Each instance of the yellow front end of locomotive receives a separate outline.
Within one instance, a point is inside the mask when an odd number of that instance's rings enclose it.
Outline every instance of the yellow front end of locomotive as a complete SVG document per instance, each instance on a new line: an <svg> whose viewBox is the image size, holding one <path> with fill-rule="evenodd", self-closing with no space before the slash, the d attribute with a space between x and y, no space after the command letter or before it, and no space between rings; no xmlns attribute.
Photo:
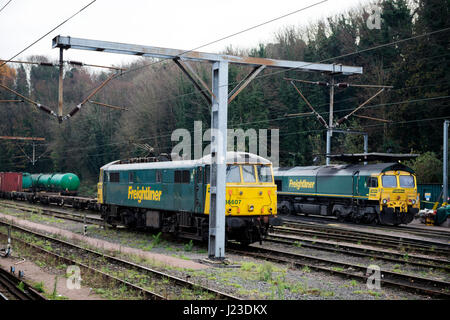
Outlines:
<svg viewBox="0 0 450 320"><path fill-rule="evenodd" d="M421 208L417 191L416 176L405 171L389 171L377 176L376 175L378 182L376 188L370 188L369 196L369 200L375 200L379 202L381 211L384 207L396 209L400 212L406 212L411 208Z"/></svg>
<svg viewBox="0 0 450 320"><path fill-rule="evenodd" d="M277 199L276 192L277 188L273 180L272 165L260 165L236 164L227 166L226 200L225 201L225 212L226 216L259 216L263 215L268 216L276 216L277 212ZM209 215L210 207L210 185L207 185L204 213Z"/></svg>

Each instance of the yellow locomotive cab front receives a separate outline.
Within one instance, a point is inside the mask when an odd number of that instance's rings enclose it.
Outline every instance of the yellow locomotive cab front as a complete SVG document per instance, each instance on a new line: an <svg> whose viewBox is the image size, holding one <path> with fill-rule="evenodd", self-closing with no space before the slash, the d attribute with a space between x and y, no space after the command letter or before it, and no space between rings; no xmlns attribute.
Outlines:
<svg viewBox="0 0 450 320"><path fill-rule="evenodd" d="M370 191L370 199L379 201L380 217L382 223L396 224L401 223L408 223L413 220L420 207L419 198L417 192L416 176L406 171L397 170L399 171L387 171L378 176L378 188Z"/></svg>
<svg viewBox="0 0 450 320"><path fill-rule="evenodd" d="M277 210L276 184L274 183L273 176L272 165L252 164L230 164L227 166L226 179L226 216L276 216ZM210 206L210 186L208 185L207 189L204 214L209 214Z"/></svg>

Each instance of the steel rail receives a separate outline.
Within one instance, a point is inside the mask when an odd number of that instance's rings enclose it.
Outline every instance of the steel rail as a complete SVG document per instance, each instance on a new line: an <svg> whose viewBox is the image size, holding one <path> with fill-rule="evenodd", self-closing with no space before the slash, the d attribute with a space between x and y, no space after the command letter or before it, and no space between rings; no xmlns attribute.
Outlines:
<svg viewBox="0 0 450 320"><path fill-rule="evenodd" d="M274 231L280 234L297 235L301 235L310 237L314 239L318 238L323 239L361 244L384 248L403 250L406 252L412 252L430 255L444 256L448 256L448 254L443 252L439 252L437 248L412 246L406 243L392 240L387 240L380 238L358 236L358 235L341 234L315 230L305 230L294 228L281 227L277 228L274 227Z"/></svg>
<svg viewBox="0 0 450 320"><path fill-rule="evenodd" d="M328 232L333 233L346 234L366 237L371 238L381 239L387 241L387 242L392 241L400 242L409 244L413 246L422 247L428 247L432 245L436 247L440 247L446 250L450 250L450 244L447 244L440 241L436 241L431 239L420 239L410 238L405 236L399 235L392 235L375 233L365 230L358 230L346 228L345 226L327 225L321 225L299 222L285 222L285 225L294 227L295 228L303 228Z"/></svg>
<svg viewBox="0 0 450 320"><path fill-rule="evenodd" d="M10 294L19 300L46 300L46 298L39 293L28 284L22 279L17 278L16 276L0 267L0 284L4 286ZM22 282L24 286L23 292L18 286L18 283Z"/></svg>
<svg viewBox="0 0 450 320"><path fill-rule="evenodd" d="M450 261L412 255L408 255L406 260L404 254L384 250L380 250L358 247L340 244L336 244L314 240L308 240L299 238L295 238L272 234L264 239L264 241L290 245L297 245L301 247L315 249L323 251L328 251L361 257L373 258L391 262L411 265L428 268L441 269L450 273Z"/></svg>
<svg viewBox="0 0 450 320"><path fill-rule="evenodd" d="M338 221L337 218L328 216L309 215L307 216L297 216L293 219L290 219L283 216L283 221L289 222L316 223L323 223L324 221L328 221L337 223L342 224L342 227L349 226L356 226L364 229L367 228L383 231L402 232L413 234L413 235L424 236L445 237L450 238L450 231L434 230L426 227L414 226L410 225L390 226L375 226L371 225L359 224L348 222L343 223Z"/></svg>
<svg viewBox="0 0 450 320"><path fill-rule="evenodd" d="M39 251L45 254L53 257L63 262L68 265L76 265L84 269L94 273L99 274L103 277L107 278L115 282L120 285L125 285L127 288L137 292L142 293L145 298L149 300L166 300L166 298L158 294L133 284L129 282L106 273L102 271L82 263L47 250L39 246L34 245L16 237L11 237L15 242L19 242L23 245L30 247L34 250ZM0 224L4 224L8 225L10 224L0 221ZM17 226L12 226L13 228L18 229ZM30 232L35 235L37 234Z"/></svg>
<svg viewBox="0 0 450 320"><path fill-rule="evenodd" d="M401 247L413 251L422 252L435 255L450 255L450 245L440 242L431 241L408 238L400 236L373 234L359 231L327 226L322 226L298 223L285 223L285 227L274 227L274 230L281 233L296 234L304 234L317 237L349 241L358 241L359 243L391 248L396 247ZM286 227L286 225L290 225L294 227Z"/></svg>
<svg viewBox="0 0 450 320"><path fill-rule="evenodd" d="M5 203L0 202L0 207L10 208L33 213L41 214L72 221L84 223L84 214L76 214L71 212L41 207L42 206L37 206L34 208L30 206L24 205L20 205ZM104 221L100 217L86 216L86 223L90 224L99 225L104 225Z"/></svg>
<svg viewBox="0 0 450 320"><path fill-rule="evenodd" d="M97 251L79 246L66 241L48 236L16 225L12 225L4 221L0 220L0 225L8 225L15 229L25 233L31 234L49 241L57 243L68 247L75 248L93 255L99 258L103 258L112 263L119 264L148 274L163 279L168 279L174 283L192 290L196 289L200 289L206 292L214 295L218 298L229 300L240 300L237 297L221 292L217 290L200 285L190 281L184 280L175 276L143 266L134 263L120 258L111 256ZM14 239L17 241L21 239ZM52 254L54 253L50 252L48 253ZM67 258L63 257L61 258L65 259ZM75 262L77 264L81 263Z"/></svg>
<svg viewBox="0 0 450 320"><path fill-rule="evenodd" d="M233 252L239 254L272 261L274 262L288 264L297 267L305 267L338 275L358 279L363 281L367 281L369 275L366 275L367 267L362 266L355 264L346 263L307 255L282 251L278 249L276 250L265 248L258 248L251 246L245 251L241 249L229 248L229 252ZM400 288L439 298L450 299L450 282L441 281L407 274L403 274L380 270L380 283L388 286Z"/></svg>

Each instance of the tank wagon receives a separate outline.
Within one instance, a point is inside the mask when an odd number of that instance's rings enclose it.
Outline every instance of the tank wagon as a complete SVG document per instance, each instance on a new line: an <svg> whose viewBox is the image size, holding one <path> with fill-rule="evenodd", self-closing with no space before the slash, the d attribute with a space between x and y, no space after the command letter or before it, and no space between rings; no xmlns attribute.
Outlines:
<svg viewBox="0 0 450 320"><path fill-rule="evenodd" d="M41 174L32 174L24 173L23 178L23 189L26 190L53 192L69 195L76 195L80 182L78 176L72 173L63 173ZM31 185L29 184L31 179ZM26 185L29 188L25 188Z"/></svg>
<svg viewBox="0 0 450 320"><path fill-rule="evenodd" d="M282 213L302 213L306 215L311 214L329 216L335 216L341 221L350 221L358 223L376 223L397 225L410 223L418 212L420 207L415 174L412 169L399 163L379 163L364 165L355 164L281 168L274 169L275 182L277 186L278 210Z"/></svg>
<svg viewBox="0 0 450 320"><path fill-rule="evenodd" d="M206 240L209 232L210 182L210 156L206 156L198 160L194 160L130 163L119 161L113 162L101 167L98 188L98 201L101 205L102 217L110 224L121 224L133 228L151 228L198 240ZM273 179L272 164L268 160L253 154L238 152L227 152L226 185L226 240L235 240L245 244L261 241L270 225L281 225L281 219L276 216L277 212L276 186Z"/></svg>
<svg viewBox="0 0 450 320"><path fill-rule="evenodd" d="M1 172L0 177L7 177L3 179L4 183L0 183L0 198L19 200L25 200L33 203L38 202L45 204L68 205L80 209L87 209L98 210L96 199L81 197L77 196L78 189L80 182L79 177L72 173L35 174L25 173L9 173Z"/></svg>

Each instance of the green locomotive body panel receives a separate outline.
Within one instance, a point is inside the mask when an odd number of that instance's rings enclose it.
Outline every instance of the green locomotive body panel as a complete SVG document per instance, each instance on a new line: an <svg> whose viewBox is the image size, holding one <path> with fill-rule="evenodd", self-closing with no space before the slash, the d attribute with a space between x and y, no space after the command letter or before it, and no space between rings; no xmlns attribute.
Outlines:
<svg viewBox="0 0 450 320"><path fill-rule="evenodd" d="M156 169L149 169L139 168L139 164L121 165L122 169L105 169L103 182L104 186L104 203L118 206L143 208L168 211L176 211L202 213L204 206L204 197L200 193L204 194L206 187L203 180L199 182L197 176L199 167L205 168L202 166L183 166L175 167L169 162L167 167L162 166Z"/></svg>

